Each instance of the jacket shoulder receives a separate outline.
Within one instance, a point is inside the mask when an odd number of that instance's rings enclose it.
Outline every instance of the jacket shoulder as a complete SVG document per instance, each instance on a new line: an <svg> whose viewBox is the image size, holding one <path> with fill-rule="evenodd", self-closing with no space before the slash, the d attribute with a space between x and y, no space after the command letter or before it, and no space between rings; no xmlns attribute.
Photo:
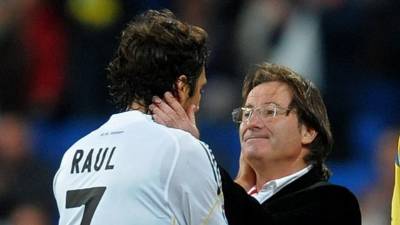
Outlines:
<svg viewBox="0 0 400 225"><path fill-rule="evenodd" d="M358 204L358 201L355 195L347 188L343 186L338 185L329 183L328 182L324 182L324 184L315 187L313 190L321 196L334 201L344 201L344 200L348 201L353 202Z"/></svg>
<svg viewBox="0 0 400 225"><path fill-rule="evenodd" d="M326 182L319 182L307 187L291 193L269 202L267 201L263 203L264 209L272 213L274 220L284 224L292 224L301 225L305 224L309 225L320 224L331 225L335 224L348 225L361 225L361 216L358 201L355 195L348 189L342 186L333 184Z"/></svg>

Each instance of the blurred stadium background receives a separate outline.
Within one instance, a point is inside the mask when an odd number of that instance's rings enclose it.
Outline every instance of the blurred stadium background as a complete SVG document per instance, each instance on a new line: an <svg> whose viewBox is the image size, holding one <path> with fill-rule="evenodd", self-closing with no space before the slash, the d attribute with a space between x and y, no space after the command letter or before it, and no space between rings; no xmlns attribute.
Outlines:
<svg viewBox="0 0 400 225"><path fill-rule="evenodd" d="M364 224L370 225L390 224L390 202L393 185L393 165L400 124L400 13L400 1L394 0L174 0L0 0L0 225L37 225L56 224L58 216L51 191L52 179L64 151L80 137L106 121L111 113L116 112L109 100L106 87L105 68L117 46L119 33L133 16L147 9L169 8L180 18L205 28L209 34L211 54L207 69L208 83L198 120L203 140L211 146L219 162L234 176L238 167L237 163L240 152L237 128L231 121L230 112L240 104L241 83L248 68L253 63L268 61L287 65L313 81L322 90L330 118L335 139L335 146L328 162L334 174L331 181L349 187L359 198L362 208Z"/></svg>

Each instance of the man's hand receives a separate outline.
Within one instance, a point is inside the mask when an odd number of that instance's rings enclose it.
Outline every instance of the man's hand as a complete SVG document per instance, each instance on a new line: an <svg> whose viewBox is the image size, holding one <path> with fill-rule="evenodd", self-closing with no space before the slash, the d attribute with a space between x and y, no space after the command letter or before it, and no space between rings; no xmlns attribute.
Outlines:
<svg viewBox="0 0 400 225"><path fill-rule="evenodd" d="M164 94L164 101L157 96L153 97L153 103L149 107L153 115L153 119L158 123L166 126L183 130L191 133L194 137L199 138L200 134L198 129L196 125L195 113L198 111L198 107L195 105L190 106L186 112L181 105L173 96L169 91Z"/></svg>
<svg viewBox="0 0 400 225"><path fill-rule="evenodd" d="M241 186L247 191L249 191L252 187L256 185L256 175L254 171L250 166L245 160L242 153L241 152L239 164L239 169L238 174L235 180L235 182Z"/></svg>

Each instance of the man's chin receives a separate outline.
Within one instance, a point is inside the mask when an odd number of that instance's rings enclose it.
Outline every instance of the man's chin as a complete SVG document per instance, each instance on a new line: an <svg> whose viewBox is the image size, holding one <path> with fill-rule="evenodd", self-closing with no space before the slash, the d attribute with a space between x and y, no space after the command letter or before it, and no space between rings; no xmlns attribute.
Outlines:
<svg viewBox="0 0 400 225"><path fill-rule="evenodd" d="M242 150L244 154L244 157L250 159L259 159L265 156L265 146L263 149L262 146L248 143L247 143L241 147L243 147L243 149Z"/></svg>

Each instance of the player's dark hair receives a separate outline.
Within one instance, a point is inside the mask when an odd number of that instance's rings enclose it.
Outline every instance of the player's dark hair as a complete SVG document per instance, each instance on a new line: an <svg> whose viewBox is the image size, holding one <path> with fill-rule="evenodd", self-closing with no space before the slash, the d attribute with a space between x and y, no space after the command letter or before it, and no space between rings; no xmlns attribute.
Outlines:
<svg viewBox="0 0 400 225"><path fill-rule="evenodd" d="M333 143L333 140L326 108L320 93L316 86L310 81L306 80L297 73L286 67L279 65L267 63L258 65L246 76L243 87L242 96L243 104L244 104L250 91L256 86L266 82L277 81L287 84L293 93L293 99L289 106L291 108L295 108L300 122L300 124L305 124L306 126L314 128L318 134L309 147L310 153L304 159L306 163L314 164L312 166L319 168L324 178L327 179L330 177L330 172L325 163L327 157L331 151Z"/></svg>
<svg viewBox="0 0 400 225"><path fill-rule="evenodd" d="M134 18L122 32L119 46L114 57L107 67L107 77L109 81L109 91L113 101L121 111L125 109L133 102L138 103L146 108L151 104L153 96L161 96L167 91L175 92L175 83L180 75L185 75L190 89L189 96L192 96L197 80L201 73L207 59L208 51L206 44L207 34L202 28L188 24L177 19L171 11L167 10L155 11L157 10L149 10Z"/></svg>

